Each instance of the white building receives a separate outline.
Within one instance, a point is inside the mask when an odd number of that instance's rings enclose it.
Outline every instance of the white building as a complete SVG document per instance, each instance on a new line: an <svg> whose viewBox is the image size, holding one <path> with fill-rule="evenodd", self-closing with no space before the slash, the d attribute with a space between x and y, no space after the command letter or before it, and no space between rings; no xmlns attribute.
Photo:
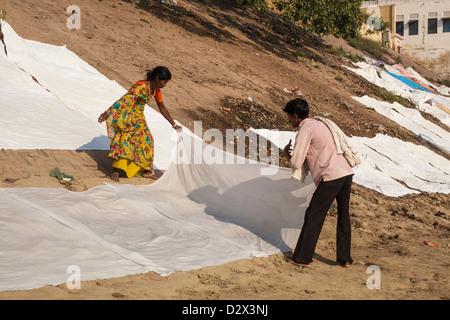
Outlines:
<svg viewBox="0 0 450 320"><path fill-rule="evenodd" d="M392 15L395 21L390 21L393 28L392 32L400 35L402 38L401 44L403 53L413 58L418 62L434 71L441 77L450 78L450 0L380 0L376 1L364 1L362 7L375 18L382 7L393 5L394 14ZM397 52L399 48L395 48Z"/></svg>

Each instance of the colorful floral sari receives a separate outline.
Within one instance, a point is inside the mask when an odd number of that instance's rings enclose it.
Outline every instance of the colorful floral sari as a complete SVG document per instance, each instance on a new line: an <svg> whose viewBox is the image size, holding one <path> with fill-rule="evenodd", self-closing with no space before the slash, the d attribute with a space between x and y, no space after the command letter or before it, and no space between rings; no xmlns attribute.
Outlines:
<svg viewBox="0 0 450 320"><path fill-rule="evenodd" d="M141 171L149 171L153 172L154 146L154 141L144 116L144 112L145 104L149 102L152 97L157 101L162 102L162 96L160 91L157 87L154 96L149 95L145 81L138 81L117 101L107 110L110 116L106 121L110 147L110 152L108 156L113 160L113 167L124 170L128 177L132 177Z"/></svg>

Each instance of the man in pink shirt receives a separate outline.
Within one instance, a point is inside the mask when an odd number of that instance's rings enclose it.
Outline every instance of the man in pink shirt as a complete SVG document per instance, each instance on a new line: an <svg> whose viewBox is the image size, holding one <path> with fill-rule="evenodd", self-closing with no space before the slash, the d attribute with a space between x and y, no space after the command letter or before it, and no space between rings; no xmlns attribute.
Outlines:
<svg viewBox="0 0 450 320"><path fill-rule="evenodd" d="M305 214L303 226L292 258L286 256L286 261L304 267L310 267L317 242L328 211L335 198L338 212L337 231L337 262L344 267L350 267L353 261L350 254L351 244L351 229L349 213L349 207L353 170L343 155L337 153L335 142L329 128L321 121L309 117L309 109L307 101L300 99L295 99L287 103L283 111L287 113L289 120L294 128L299 128L292 151L291 140L282 152L289 160L290 166L294 169L301 169L306 160L316 188Z"/></svg>

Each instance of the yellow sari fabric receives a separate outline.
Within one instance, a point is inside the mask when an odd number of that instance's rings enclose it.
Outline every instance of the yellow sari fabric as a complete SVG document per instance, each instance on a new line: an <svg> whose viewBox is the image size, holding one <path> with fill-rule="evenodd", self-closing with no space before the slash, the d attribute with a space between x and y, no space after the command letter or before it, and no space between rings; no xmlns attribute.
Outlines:
<svg viewBox="0 0 450 320"><path fill-rule="evenodd" d="M122 159L118 160L113 160L113 162L112 166L115 168L123 170L126 174L128 178L130 178L134 176L140 172L142 168L138 165L137 165L132 161L128 159Z"/></svg>
<svg viewBox="0 0 450 320"><path fill-rule="evenodd" d="M110 147L110 152L108 156L113 160L113 167L126 171L127 177L132 177L142 170L147 170L153 172L154 141L145 119L144 114L145 104L151 100L152 96L148 94L146 82L138 81L126 93L107 110L110 115L106 121ZM161 91L157 88L154 95L155 101L162 101Z"/></svg>

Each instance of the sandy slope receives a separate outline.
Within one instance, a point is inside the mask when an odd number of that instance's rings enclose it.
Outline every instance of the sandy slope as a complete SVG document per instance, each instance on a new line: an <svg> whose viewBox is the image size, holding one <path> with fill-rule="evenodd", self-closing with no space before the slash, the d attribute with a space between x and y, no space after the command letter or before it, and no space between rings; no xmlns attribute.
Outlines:
<svg viewBox="0 0 450 320"><path fill-rule="evenodd" d="M67 47L108 77L128 88L133 82L142 78L144 69L159 65L167 65L175 76L163 93L165 102L175 119L191 127L194 120L203 120L208 127L239 126L245 128L251 123L264 127L270 114L283 118L281 109L288 97L282 89L298 87L311 104L313 114L327 114L339 124L347 134L373 137L382 125L385 134L416 143L421 143L413 134L354 101L350 95L373 95L376 89L363 80L345 71L340 65L350 63L347 58L326 53L324 43L353 50L340 40L329 38L325 40L304 33L273 15L261 17L249 11L245 12L211 2L207 5L185 1L186 10L173 10L155 1L148 6L140 7L126 1L114 0L78 0L77 5L82 9L82 29L67 30L65 10L72 2L64 0L18 1L0 0L0 9L6 9L8 23L24 38ZM26 291L0 292L0 299L449 299L449 235L450 195L428 194L390 198L354 184L351 203L354 266L346 270L334 264L336 216L328 215L316 252L315 261L311 270L302 270L285 263L281 253L270 257L237 261L162 277L153 273L110 279L82 282L81 290L68 290L65 284ZM79 157L47 150L47 157L35 150L19 152L0 150L2 161L0 187L36 186L41 187L65 187L74 191L85 190L109 180L110 163L103 152L79 153ZM250 98L263 106L245 122L222 109L227 96L237 100ZM72 167L62 168L77 177L72 184L63 186L53 178L48 177L47 168L35 165L47 163L50 168L49 157L58 160L70 156ZM369 276L367 267L375 264L381 269L381 289L368 289L366 282ZM434 75L403 58L404 66L411 66L432 80ZM143 178L122 179L120 183L140 184L149 182ZM293 51L306 52L310 57L294 57ZM424 241L435 243L440 247L425 246ZM311 64L311 57L315 57L318 68Z"/></svg>

